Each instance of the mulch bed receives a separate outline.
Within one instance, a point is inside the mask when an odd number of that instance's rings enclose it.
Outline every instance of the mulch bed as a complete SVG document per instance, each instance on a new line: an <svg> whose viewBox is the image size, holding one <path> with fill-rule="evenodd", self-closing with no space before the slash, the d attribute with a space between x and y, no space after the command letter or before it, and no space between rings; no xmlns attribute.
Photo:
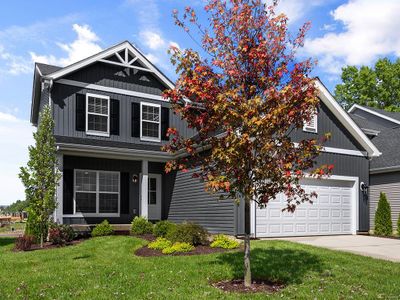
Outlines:
<svg viewBox="0 0 400 300"><path fill-rule="evenodd" d="M140 248L135 251L135 255L144 257L161 256L182 256L199 255L216 253L220 253L229 251L233 251L231 249L213 248L209 246L205 246L199 245L201 246L196 246L194 250L189 252L183 252L171 254L163 254L161 250L159 250L151 249L146 246Z"/></svg>
<svg viewBox="0 0 400 300"><path fill-rule="evenodd" d="M251 287L245 287L243 279L234 279L234 280L216 282L211 285L226 292L247 293L269 293L269 294L278 292L284 288L285 288L285 285L281 283L275 282L269 280L257 279L253 279Z"/></svg>
<svg viewBox="0 0 400 300"><path fill-rule="evenodd" d="M40 247L40 244L33 244L29 250L20 250L13 248L12 251L17 252L23 252L41 250L52 249L56 248L60 248L64 247L71 246L78 244L85 240L86 239L76 239L78 240L73 240L73 241L64 245L53 245L52 243L48 242L43 243L43 248Z"/></svg>

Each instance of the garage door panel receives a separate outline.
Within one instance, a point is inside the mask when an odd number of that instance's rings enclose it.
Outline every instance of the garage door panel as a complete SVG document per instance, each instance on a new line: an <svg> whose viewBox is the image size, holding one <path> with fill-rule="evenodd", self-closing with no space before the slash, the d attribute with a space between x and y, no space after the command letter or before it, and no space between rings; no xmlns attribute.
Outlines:
<svg viewBox="0 0 400 300"><path fill-rule="evenodd" d="M282 211L286 204L286 197L282 194L278 195L276 199L270 201L266 208L261 209L257 207L256 216L256 233L258 237L279 236L314 235L341 234L351 234L352 232L352 188L353 183L344 181L339 182L332 180L307 180L303 188L308 192L314 191L318 194L318 198L314 198L312 203L303 203L299 205L294 213Z"/></svg>

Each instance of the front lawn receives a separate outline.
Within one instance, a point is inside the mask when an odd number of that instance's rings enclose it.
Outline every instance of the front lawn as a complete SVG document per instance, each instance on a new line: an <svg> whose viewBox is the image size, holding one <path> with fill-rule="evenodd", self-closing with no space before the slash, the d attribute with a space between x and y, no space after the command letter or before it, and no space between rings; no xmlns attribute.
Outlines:
<svg viewBox="0 0 400 300"><path fill-rule="evenodd" d="M147 242L143 240L125 236L112 236L91 239L77 245L63 248L26 252L11 252L13 245L13 238L0 238L0 291L1 299L203 299L211 298L228 299L265 299L265 294L242 295L227 294L210 286L209 282L229 279L242 276L242 253L224 253L198 256L156 257L137 257L132 253ZM285 282L287 286L282 292L273 295L273 298L322 299L355 298L363 299L368 298L396 298L400 293L400 264L282 241L257 241L253 243L252 260L253 274L258 277L264 277Z"/></svg>

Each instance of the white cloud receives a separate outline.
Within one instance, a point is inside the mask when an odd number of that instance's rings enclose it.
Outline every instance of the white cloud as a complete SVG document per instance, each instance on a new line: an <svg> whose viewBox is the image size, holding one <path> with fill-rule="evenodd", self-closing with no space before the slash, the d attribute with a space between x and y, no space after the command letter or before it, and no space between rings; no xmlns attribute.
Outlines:
<svg viewBox="0 0 400 300"><path fill-rule="evenodd" d="M145 30L147 31L143 31L139 34L142 39L143 43L149 48L153 50L157 50L163 48L165 48L165 41L161 36L160 34L149 30Z"/></svg>
<svg viewBox="0 0 400 300"><path fill-rule="evenodd" d="M0 205L9 204L19 199L24 199L24 189L19 177L18 179L19 168L25 165L28 159L28 145L33 144L33 140L32 136L33 128L28 121L22 120L8 113L0 112L0 155L4 158L0 162L0 180L1 184L0 195Z"/></svg>
<svg viewBox="0 0 400 300"><path fill-rule="evenodd" d="M333 18L336 22L342 23L344 31L336 33L330 32L320 37L306 40L305 45L305 49L306 54L318 57L321 63L320 66L326 69L330 73L340 73L340 67L346 64L352 65L371 64L374 60L380 56L395 55L400 57L400 37L399 33L400 21L398 14L400 10L400 1L396 0L366 1L364 0L352 0L336 8L331 14Z"/></svg>
<svg viewBox="0 0 400 300"><path fill-rule="evenodd" d="M321 5L326 4L327 1L319 0L281 0L278 5L276 13L284 13L289 19L289 23L293 23L300 20L311 10L316 7ZM272 1L267 1L268 4Z"/></svg>
<svg viewBox="0 0 400 300"><path fill-rule="evenodd" d="M88 25L82 25L74 24L72 28L77 33L77 38L73 42L69 43L57 43L57 45L68 55L65 57L58 58L53 55L39 55L34 52L30 52L31 57L32 61L63 66L69 65L75 62L97 53L101 51L102 49L98 43L100 40L96 33L92 31Z"/></svg>
<svg viewBox="0 0 400 300"><path fill-rule="evenodd" d="M17 55L15 55L6 51L4 47L0 45L0 58L4 63L5 66L1 69L1 72L7 74L16 75L30 73L32 69L30 60Z"/></svg>

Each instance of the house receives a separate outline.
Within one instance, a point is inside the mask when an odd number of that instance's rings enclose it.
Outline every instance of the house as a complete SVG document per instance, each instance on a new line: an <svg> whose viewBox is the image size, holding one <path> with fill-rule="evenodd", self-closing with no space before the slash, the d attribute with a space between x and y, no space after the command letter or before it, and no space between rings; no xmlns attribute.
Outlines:
<svg viewBox="0 0 400 300"><path fill-rule="evenodd" d="M399 152L400 146L400 112L388 112L384 110L375 108L367 107L355 104L348 110L351 117L382 153L382 155L371 160L370 165L370 186L369 191L370 197L369 201L370 207L370 229L374 229L374 219L379 199L380 192L386 193L389 202L391 206L393 227L396 231L400 208L400 156Z"/></svg>
<svg viewBox="0 0 400 300"><path fill-rule="evenodd" d="M174 157L161 151L161 146L169 141L166 132L168 127L174 127L187 137L196 135L180 118L171 111L168 100L161 98L162 91L173 87L173 83L133 45L126 41L64 68L40 64L35 64L31 117L31 121L35 126L39 121L39 112L48 103L51 107L55 123L54 134L57 143L59 166L62 176L57 192L58 206L53 217L57 222L69 224L96 224L105 219L114 224L129 224L134 216L140 215L152 220L168 219L178 223L187 220L199 223L212 232L221 232L229 234L242 234L244 229L243 219L244 207L229 200L219 201L217 195L211 195L204 191L203 183L190 177L193 171L164 174L164 163ZM317 81L321 102L318 113L311 122L293 136L294 139L322 137L325 132L332 132L332 138L325 146L318 162L335 164L334 175L326 180L304 180L305 188L318 191L319 197L313 204L302 204L293 215L282 212L284 197L280 196L265 209L252 208L252 231L254 235L261 236L351 234L369 229L369 214L365 191L359 188L361 182L369 184L368 170L370 157L379 156L379 151L343 109L336 102L321 82Z"/></svg>

